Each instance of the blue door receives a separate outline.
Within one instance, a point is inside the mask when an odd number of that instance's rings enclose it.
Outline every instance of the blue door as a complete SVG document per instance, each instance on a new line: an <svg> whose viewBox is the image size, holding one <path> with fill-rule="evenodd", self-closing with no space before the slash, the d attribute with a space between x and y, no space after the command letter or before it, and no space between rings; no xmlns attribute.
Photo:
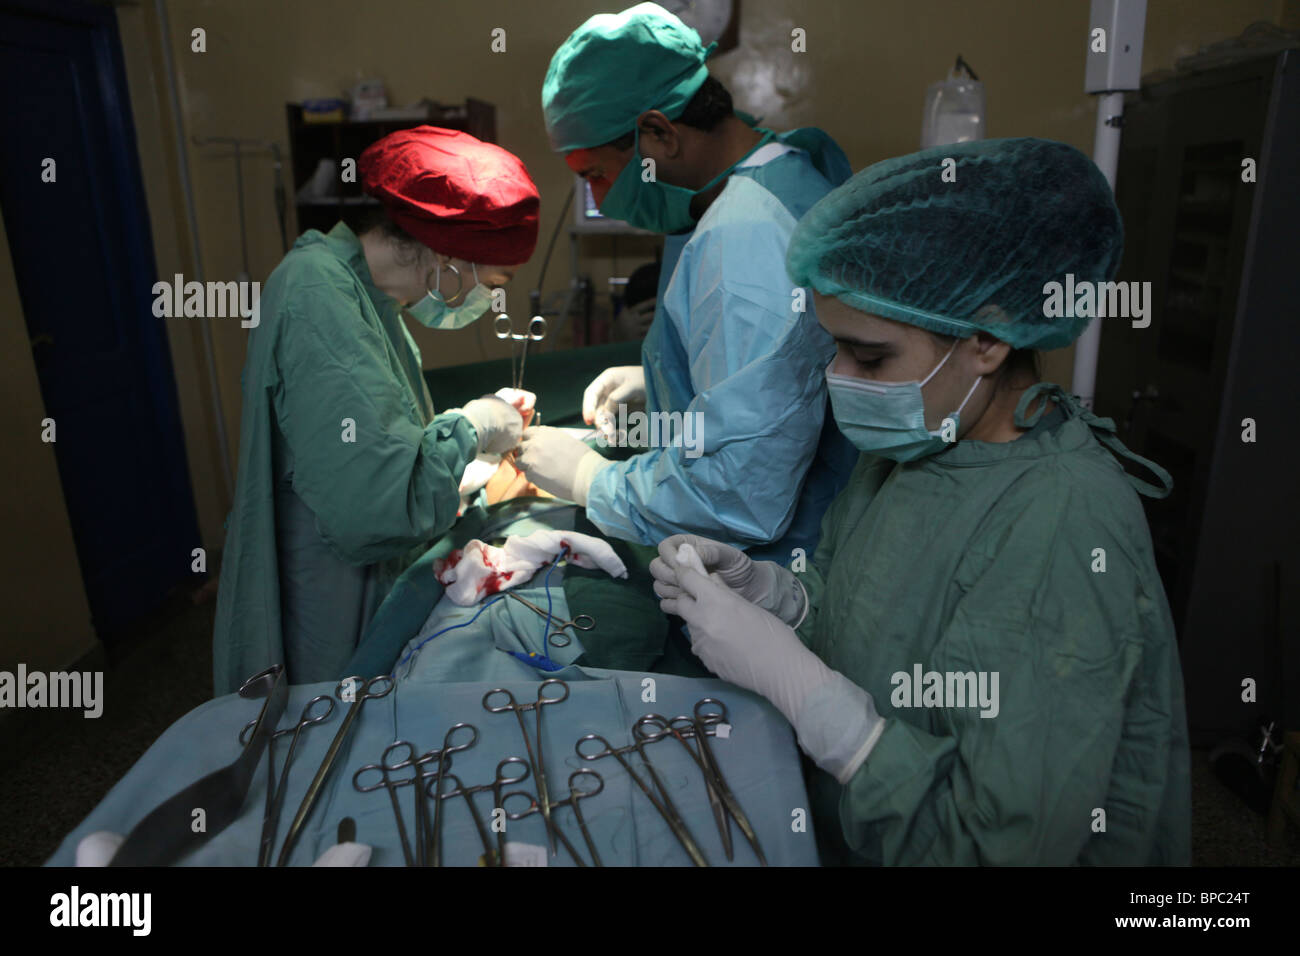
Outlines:
<svg viewBox="0 0 1300 956"><path fill-rule="evenodd" d="M155 268L115 16L111 8L73 2L41 5L0 1L0 70L5 133L0 139L0 204L46 412L56 423L55 453L89 603L99 636L110 642L127 624L158 605L173 588L190 577L191 551L199 542L164 323L152 315ZM42 181L52 159L54 182ZM31 422L31 436L39 436L39 422Z"/></svg>

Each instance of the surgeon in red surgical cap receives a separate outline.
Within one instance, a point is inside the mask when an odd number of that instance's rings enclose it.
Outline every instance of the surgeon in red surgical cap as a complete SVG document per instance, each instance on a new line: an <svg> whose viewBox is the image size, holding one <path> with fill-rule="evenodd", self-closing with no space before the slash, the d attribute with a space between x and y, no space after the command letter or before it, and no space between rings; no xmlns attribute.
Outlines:
<svg viewBox="0 0 1300 956"><path fill-rule="evenodd" d="M534 252L540 196L523 163L511 153L459 131L424 126L391 134L370 146L358 159L363 191L380 201L384 216L355 232L341 221L326 234L313 230L302 235L265 284L243 371L239 472L222 566L214 641L215 693L234 692L248 676L282 662L292 683L339 679L362 633L398 575L457 519L460 474L480 452L502 453L517 446L523 423L519 410L493 395L436 415L421 373L421 356L403 321L403 312L436 330L462 328L489 311L491 286L503 284Z"/></svg>

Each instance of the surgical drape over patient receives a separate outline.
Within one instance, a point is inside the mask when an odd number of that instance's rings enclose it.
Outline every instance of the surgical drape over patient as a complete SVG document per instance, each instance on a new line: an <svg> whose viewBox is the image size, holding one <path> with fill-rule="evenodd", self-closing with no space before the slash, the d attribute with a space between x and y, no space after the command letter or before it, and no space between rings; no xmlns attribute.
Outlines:
<svg viewBox="0 0 1300 956"><path fill-rule="evenodd" d="M1017 348L1054 349L1070 344L1086 328L1089 316L1044 316L1044 281L1107 281L1114 275L1122 252L1123 224L1104 175L1085 155L1066 144L1040 139L1016 138L947 145L884 161L865 169L821 200L801 221L790 242L786 265L792 282L835 297L855 309L950 336L967 337L982 330Z"/></svg>

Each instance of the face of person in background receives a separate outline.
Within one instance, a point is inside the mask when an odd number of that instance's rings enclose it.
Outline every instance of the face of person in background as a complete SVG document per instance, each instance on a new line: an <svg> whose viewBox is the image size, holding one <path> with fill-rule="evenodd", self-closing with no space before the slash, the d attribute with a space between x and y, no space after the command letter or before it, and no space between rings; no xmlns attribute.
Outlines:
<svg viewBox="0 0 1300 956"><path fill-rule="evenodd" d="M565 155L565 162L573 172L582 177L590 184L593 196L598 206L602 204L614 181L632 159L634 149L621 150L609 145L576 150Z"/></svg>

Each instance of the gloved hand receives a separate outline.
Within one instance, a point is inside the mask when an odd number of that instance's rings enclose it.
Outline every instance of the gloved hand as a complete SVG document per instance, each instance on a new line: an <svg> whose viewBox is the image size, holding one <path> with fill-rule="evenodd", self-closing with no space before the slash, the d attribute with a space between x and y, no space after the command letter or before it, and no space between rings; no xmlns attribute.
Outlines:
<svg viewBox="0 0 1300 956"><path fill-rule="evenodd" d="M806 616L808 603L806 591L796 575L774 562L753 560L740 550L715 540L689 534L676 534L662 540L658 546L659 556L651 562L650 571L655 579L654 592L661 598L675 599L681 593L677 578L679 549L684 544L691 545L706 570L747 601L774 614L791 627L797 628Z"/></svg>
<svg viewBox="0 0 1300 956"><path fill-rule="evenodd" d="M525 429L534 415L536 403L536 394L526 390L504 387L495 391L495 395L510 404L518 410L524 422Z"/></svg>
<svg viewBox="0 0 1300 956"><path fill-rule="evenodd" d="M597 472L613 463L559 428L536 426L527 430L520 441L515 465L526 474L529 481L551 494L586 506L588 490Z"/></svg>
<svg viewBox="0 0 1300 956"><path fill-rule="evenodd" d="M311 866L316 867L364 867L368 866L373 850L371 846L354 842L349 842L332 845Z"/></svg>
<svg viewBox="0 0 1300 956"><path fill-rule="evenodd" d="M706 665L723 679L763 695L783 713L795 729L801 747L818 765L844 783L853 776L885 728L870 694L830 668L801 642L792 629L769 613L748 602L727 585L680 565L677 574L681 592L676 598L661 598L661 610L681 616L687 623L693 650Z"/></svg>
<svg viewBox="0 0 1300 956"><path fill-rule="evenodd" d="M462 415L468 419L476 431L478 442L478 453L504 454L518 446L525 422L520 411L510 403L496 396L490 395L469 402L462 408L448 410Z"/></svg>
<svg viewBox="0 0 1300 956"><path fill-rule="evenodd" d="M583 402L583 420L589 425L595 424L597 413L603 411L616 418L619 404L628 406L628 411L643 410L646 402L646 387L643 366L619 366L605 369L584 391Z"/></svg>

